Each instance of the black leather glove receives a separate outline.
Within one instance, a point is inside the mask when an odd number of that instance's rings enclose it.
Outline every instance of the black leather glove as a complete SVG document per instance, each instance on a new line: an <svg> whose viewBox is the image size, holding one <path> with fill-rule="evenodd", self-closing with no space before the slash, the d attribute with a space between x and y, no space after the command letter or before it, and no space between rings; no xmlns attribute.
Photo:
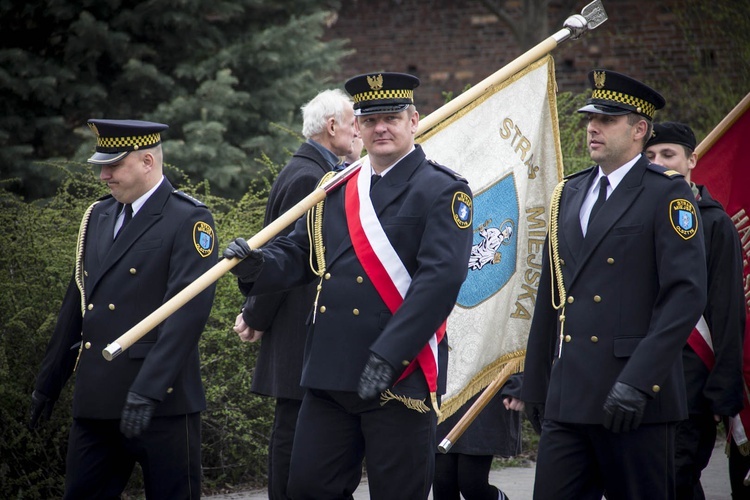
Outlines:
<svg viewBox="0 0 750 500"><path fill-rule="evenodd" d="M48 421L50 418L55 401L49 398L40 392L35 390L32 394L31 397L30 420L28 425L29 429L36 429L40 423Z"/></svg>
<svg viewBox="0 0 750 500"><path fill-rule="evenodd" d="M544 419L545 407L545 403L535 403L525 402L524 410L528 419L531 423L532 427L537 434L541 435L542 429L542 423Z"/></svg>
<svg viewBox="0 0 750 500"><path fill-rule="evenodd" d="M605 413L603 426L614 432L627 432L638 428L642 420L648 398L646 394L639 390L627 384L618 381L613 386L605 401L603 408Z"/></svg>
<svg viewBox="0 0 750 500"><path fill-rule="evenodd" d="M127 396L125 405L123 409L120 426L121 432L128 438L136 437L142 433L148 426L152 417L157 404L157 401L130 391Z"/></svg>
<svg viewBox="0 0 750 500"><path fill-rule="evenodd" d="M243 282L254 282L260 274L263 266L264 260L262 251L258 249L251 249L247 243L243 238L237 238L230 243L223 253L223 257L226 259L236 258L242 260L238 264L231 269L231 272Z"/></svg>
<svg viewBox="0 0 750 500"><path fill-rule="evenodd" d="M384 359L375 353L371 353L369 358L361 375L358 386L358 395L364 400L370 400L375 398L381 393L391 386L395 373L394 368Z"/></svg>

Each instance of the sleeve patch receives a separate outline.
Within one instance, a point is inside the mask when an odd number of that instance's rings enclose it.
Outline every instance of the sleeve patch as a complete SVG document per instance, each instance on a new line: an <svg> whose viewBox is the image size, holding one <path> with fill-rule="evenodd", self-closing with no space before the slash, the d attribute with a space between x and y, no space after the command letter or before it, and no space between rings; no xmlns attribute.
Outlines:
<svg viewBox="0 0 750 500"><path fill-rule="evenodd" d="M472 225L472 198L466 193L459 191L454 194L452 205L452 215L453 219L459 228L462 229L470 228Z"/></svg>
<svg viewBox="0 0 750 500"><path fill-rule="evenodd" d="M193 231L193 237L194 245L199 254L204 258L209 256L213 253L215 238L213 228L207 223L200 221L195 223Z"/></svg>
<svg viewBox="0 0 750 500"><path fill-rule="evenodd" d="M675 199L670 202L669 210L670 214L670 219L672 226L679 236L685 240L689 240L696 234L698 227L698 221L694 205L690 201L683 199Z"/></svg>

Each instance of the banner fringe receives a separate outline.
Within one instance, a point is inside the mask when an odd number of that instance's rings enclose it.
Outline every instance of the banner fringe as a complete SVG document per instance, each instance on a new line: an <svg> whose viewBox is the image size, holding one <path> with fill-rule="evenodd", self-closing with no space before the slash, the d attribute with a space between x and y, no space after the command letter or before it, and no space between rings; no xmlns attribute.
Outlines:
<svg viewBox="0 0 750 500"><path fill-rule="evenodd" d="M475 395L486 388L498 375L507 366L512 366L512 371L510 375L523 372L525 363L525 355L526 351L522 350L505 354L487 366L471 379L467 385L458 393L454 396L441 403L441 416L439 423L451 416L470 400Z"/></svg>

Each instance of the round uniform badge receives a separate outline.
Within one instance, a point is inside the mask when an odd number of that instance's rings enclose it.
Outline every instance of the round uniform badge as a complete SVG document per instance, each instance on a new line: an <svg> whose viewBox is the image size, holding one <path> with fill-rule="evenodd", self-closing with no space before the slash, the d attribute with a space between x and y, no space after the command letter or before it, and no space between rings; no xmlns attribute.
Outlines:
<svg viewBox="0 0 750 500"><path fill-rule="evenodd" d="M193 238L195 247L199 254L204 258L212 254L215 240L213 229L210 225L201 221L195 223L193 231Z"/></svg>
<svg viewBox="0 0 750 500"><path fill-rule="evenodd" d="M685 240L689 240L696 234L698 226L698 222L694 205L686 199L676 199L671 201L669 210L671 223L675 231Z"/></svg>
<svg viewBox="0 0 750 500"><path fill-rule="evenodd" d="M456 192L454 195L452 205L452 215L455 222L459 228L464 229L471 227L472 223L472 198L467 194L463 192Z"/></svg>

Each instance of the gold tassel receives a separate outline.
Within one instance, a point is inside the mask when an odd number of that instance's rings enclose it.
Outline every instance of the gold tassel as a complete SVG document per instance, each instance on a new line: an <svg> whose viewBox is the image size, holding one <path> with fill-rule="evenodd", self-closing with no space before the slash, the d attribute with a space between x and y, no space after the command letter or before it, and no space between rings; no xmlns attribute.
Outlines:
<svg viewBox="0 0 750 500"><path fill-rule="evenodd" d="M426 413L430 411L430 409L425 402L425 400L422 400L394 394L390 389L383 392L380 397L381 401L381 406L392 400L398 401L403 404L409 409L414 410L420 413Z"/></svg>
<svg viewBox="0 0 750 500"><path fill-rule="evenodd" d="M442 414L439 407L437 400L437 396L435 392L431 392L430 394L432 405L438 419L442 419Z"/></svg>

